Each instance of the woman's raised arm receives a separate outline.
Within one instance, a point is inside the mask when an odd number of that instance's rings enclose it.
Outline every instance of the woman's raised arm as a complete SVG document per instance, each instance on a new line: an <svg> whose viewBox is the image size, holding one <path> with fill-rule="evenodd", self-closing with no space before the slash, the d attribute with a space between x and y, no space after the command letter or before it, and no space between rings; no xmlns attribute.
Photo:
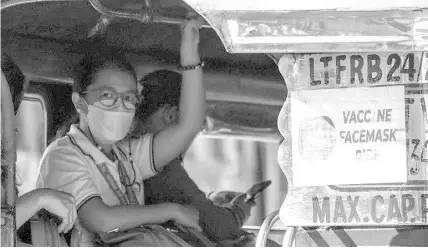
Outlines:
<svg viewBox="0 0 428 248"><path fill-rule="evenodd" d="M205 117L205 90L203 82L203 77L202 66L198 51L199 37L199 31L202 21L194 18L186 22L182 31L181 52L180 50L181 62L181 67L183 68L182 79L182 85L179 108L179 114L178 121L175 125L171 125L158 133L154 138L153 154L154 156L154 166L159 172L165 165L178 156L187 148L201 128Z"/></svg>

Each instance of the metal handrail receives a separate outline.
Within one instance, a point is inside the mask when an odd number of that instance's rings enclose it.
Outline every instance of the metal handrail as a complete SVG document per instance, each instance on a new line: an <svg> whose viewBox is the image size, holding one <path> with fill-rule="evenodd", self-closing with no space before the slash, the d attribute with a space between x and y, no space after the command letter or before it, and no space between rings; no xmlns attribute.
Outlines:
<svg viewBox="0 0 428 248"><path fill-rule="evenodd" d="M297 227L288 227L285 233L283 241L283 247L293 247L294 245L295 238L297 230Z"/></svg>
<svg viewBox="0 0 428 248"><path fill-rule="evenodd" d="M83 2L87 0L9 0L11 1L3 2L1 4L0 9L3 10L12 7L24 4L28 4L42 2Z"/></svg>
<svg viewBox="0 0 428 248"><path fill-rule="evenodd" d="M265 247L269 232L274 224L279 220L279 210L276 210L267 216L267 217L263 222L260 228L260 230L257 236L255 247Z"/></svg>
<svg viewBox="0 0 428 248"><path fill-rule="evenodd" d="M127 19L137 20L143 22L163 23L170 24L180 24L184 23L185 19L173 18L157 15L153 13L152 9L148 7L144 9L139 13L128 13L124 11L115 11L111 10L105 6L98 0L88 0L94 9L101 14L101 16L111 17L115 17ZM4 10L8 8L24 4L27 4L43 2L83 2L87 0L11 0L1 3L0 9ZM213 28L208 24L204 24L201 28Z"/></svg>
<svg viewBox="0 0 428 248"><path fill-rule="evenodd" d="M130 13L123 11L115 11L110 9L104 5L98 0L89 0L89 1L96 11L100 13L103 16L111 17L115 17L127 19L136 20L147 23L148 22L159 23L176 24L180 24L180 25L184 23L185 19L173 18L162 16L155 14L152 8L150 7L143 8L139 13ZM204 28L213 28L209 25L205 24L201 26Z"/></svg>

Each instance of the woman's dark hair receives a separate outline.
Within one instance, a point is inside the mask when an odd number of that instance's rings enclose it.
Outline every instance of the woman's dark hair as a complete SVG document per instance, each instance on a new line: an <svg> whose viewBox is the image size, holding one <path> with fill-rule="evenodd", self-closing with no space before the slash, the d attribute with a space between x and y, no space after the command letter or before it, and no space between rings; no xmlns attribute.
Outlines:
<svg viewBox="0 0 428 248"><path fill-rule="evenodd" d="M137 77L134 69L130 62L126 59L124 55L118 51L110 50L104 50L100 51L92 52L87 53L84 57L74 69L74 78L73 91L78 93L82 93L87 90L88 86L92 84L94 77L96 73L103 69L108 68L113 68L125 71L130 73L135 79L137 82Z"/></svg>
<svg viewBox="0 0 428 248"><path fill-rule="evenodd" d="M73 91L82 94L87 90L88 86L92 84L95 75L101 70L107 68L113 68L121 70L130 73L134 78L137 83L137 77L134 69L130 62L127 60L123 54L116 50L100 50L102 51L90 52L86 53L84 57L74 69L74 78ZM52 141L65 136L68 132L72 124L77 124L79 121L79 115L77 112L73 111L68 119L62 122L57 131L55 136L53 137Z"/></svg>
<svg viewBox="0 0 428 248"><path fill-rule="evenodd" d="M1 69L8 83L10 89L13 102L15 115L16 115L22 99L23 90L24 86L25 78L21 70L20 69L14 62L6 53L2 53L1 56Z"/></svg>
<svg viewBox="0 0 428 248"><path fill-rule="evenodd" d="M160 107L166 104L173 106L179 106L181 91L182 75L176 72L168 70L158 70L148 74L139 81L139 82L143 87L141 94L143 99L141 103L137 108L136 112L136 116L139 120L143 121L152 114Z"/></svg>
<svg viewBox="0 0 428 248"><path fill-rule="evenodd" d="M77 112L74 112L71 116L62 123L57 130L55 135L51 141L51 142L55 140L65 136L69 131L72 124L77 124L79 121L79 116Z"/></svg>

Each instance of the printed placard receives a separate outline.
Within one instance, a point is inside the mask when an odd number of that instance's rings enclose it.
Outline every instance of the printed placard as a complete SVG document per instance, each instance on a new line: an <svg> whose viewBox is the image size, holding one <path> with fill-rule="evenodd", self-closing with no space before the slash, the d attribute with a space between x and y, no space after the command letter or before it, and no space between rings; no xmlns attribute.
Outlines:
<svg viewBox="0 0 428 248"><path fill-rule="evenodd" d="M318 188L294 188L292 194L287 196L280 211L280 216L282 221L285 225L296 226L338 226L347 225L351 226L384 225L427 225L428 207L428 193L411 189L405 190L395 190L379 192L373 191L354 192L350 194L340 193L332 191L326 191ZM312 194L305 193L308 191L312 192Z"/></svg>
<svg viewBox="0 0 428 248"><path fill-rule="evenodd" d="M330 89L311 91L303 91L291 92L291 124L293 187L332 185L394 183L403 183L407 181L404 86L396 86L393 87Z"/></svg>
<svg viewBox="0 0 428 248"><path fill-rule="evenodd" d="M428 53L424 52L377 52L375 53L348 53L326 54L309 54L297 55L294 64L287 63L286 57L280 61L280 71L287 83L288 89L299 90L328 89L333 88L345 88L383 86L419 84L428 83ZM290 70L289 66L294 68Z"/></svg>
<svg viewBox="0 0 428 248"><path fill-rule="evenodd" d="M284 224L292 226L354 226L427 225L428 213L428 138L427 133L428 117L427 113L428 95L428 52L415 52L336 53L330 54L305 54L282 57L278 66L291 93L278 118L278 124L284 139L279 150L278 157L280 165L288 180L290 187L280 211L280 218ZM407 182L365 183L338 185L337 176L344 171L330 171L327 175L330 179L325 185L297 187L294 168L296 157L295 130L292 126L296 113L293 97L297 92L316 91L376 88L384 92L391 92L397 85L405 87L405 95L400 94L405 103L405 137L401 134L400 143L405 139L406 151L406 163L398 162L393 164L406 164ZM385 171L378 173L371 168L366 169L365 175L375 179L383 179L389 175L390 169L382 167ZM302 171L302 176L325 177L326 173L313 168ZM335 101L338 107L351 106L353 102L362 110L361 101ZM319 106L326 106L324 102L337 95L333 94L323 94L323 102L318 102ZM330 156L331 152L327 150L313 155L319 159ZM327 120L311 125L328 129ZM314 137L328 137L330 134L318 134ZM360 176L349 170L347 175ZM296 104L304 105L310 101L304 101ZM383 163L376 163L376 166L383 166ZM312 178L303 178L308 182ZM344 165L349 167L347 161Z"/></svg>

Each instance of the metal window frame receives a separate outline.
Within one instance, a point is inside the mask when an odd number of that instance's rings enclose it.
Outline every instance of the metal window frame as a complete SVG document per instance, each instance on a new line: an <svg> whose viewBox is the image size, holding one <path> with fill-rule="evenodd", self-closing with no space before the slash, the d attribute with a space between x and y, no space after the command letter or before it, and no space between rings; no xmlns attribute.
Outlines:
<svg viewBox="0 0 428 248"><path fill-rule="evenodd" d="M47 133L48 124L47 109L47 105L44 97L42 94L38 93L29 92L28 94L27 92L25 93L22 101L38 102L41 104L43 113L43 118L44 122L43 123L43 129L44 131L43 136L43 140L44 148L48 147L47 146Z"/></svg>
<svg viewBox="0 0 428 248"><path fill-rule="evenodd" d="M16 198L17 194L16 189L16 162L12 164L3 164L2 160L2 170L5 170L6 176L6 189L5 187L6 193L5 205L2 204L1 209L1 226L2 246L16 246ZM44 147L45 149L47 145L47 108L46 102L42 94L36 93L24 93L22 101L26 101L39 102L42 106L44 125L44 133L43 137ZM27 80L25 83L29 83ZM13 198L9 196L13 195Z"/></svg>

